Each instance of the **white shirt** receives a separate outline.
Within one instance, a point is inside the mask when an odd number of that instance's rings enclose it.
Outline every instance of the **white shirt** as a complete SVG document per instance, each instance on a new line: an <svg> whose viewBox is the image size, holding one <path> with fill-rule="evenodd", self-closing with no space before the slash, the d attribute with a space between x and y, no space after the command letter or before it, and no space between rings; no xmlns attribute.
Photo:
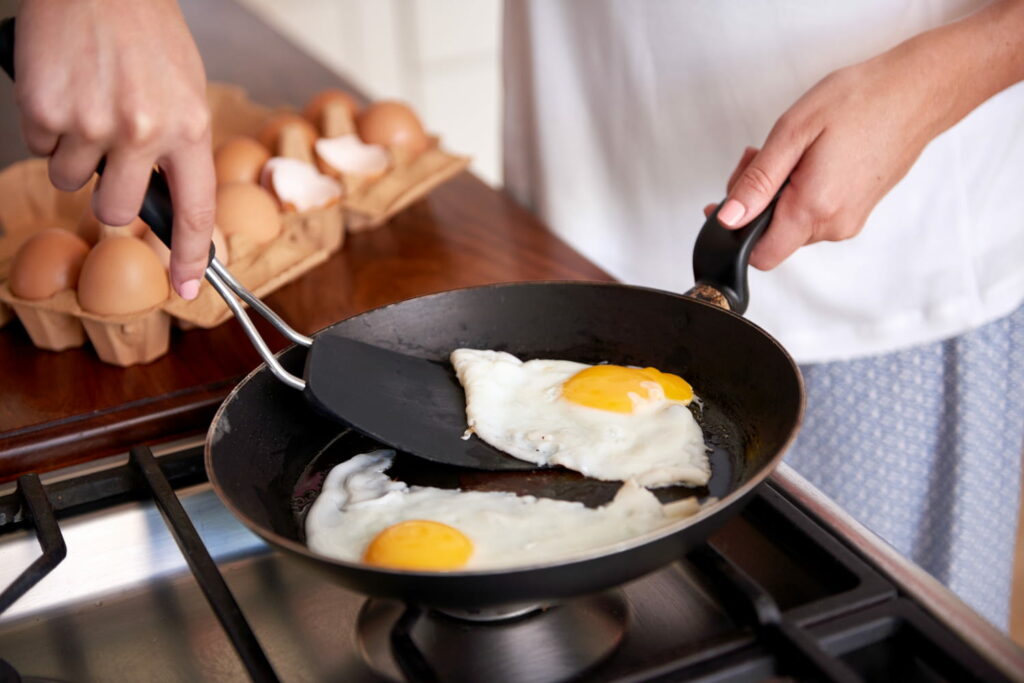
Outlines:
<svg viewBox="0 0 1024 683"><path fill-rule="evenodd" d="M760 146L777 118L817 81L832 71L879 54L911 36L960 17L984 3L973 0L861 0L857 2L712 0L646 1L579 0L572 2L508 2L505 19L505 130L506 186L513 195L535 210L572 246L624 282L684 292L692 285L691 255L694 239L703 222L702 206L723 199L726 182L746 145ZM860 235L851 240L807 246L771 272L750 271L751 303L746 316L777 338L799 362L831 361L876 354L950 337L1010 313L1024 298L1024 83L996 95L930 144L904 179L878 204Z"/></svg>

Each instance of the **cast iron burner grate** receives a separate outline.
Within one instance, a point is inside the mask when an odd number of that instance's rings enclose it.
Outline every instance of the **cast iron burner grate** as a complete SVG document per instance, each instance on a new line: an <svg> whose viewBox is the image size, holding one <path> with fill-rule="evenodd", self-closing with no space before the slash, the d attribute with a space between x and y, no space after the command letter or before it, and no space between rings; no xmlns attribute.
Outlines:
<svg viewBox="0 0 1024 683"><path fill-rule="evenodd" d="M762 488L743 514L679 564L714 601L735 629L644 659L640 665L624 656L625 644L583 675L584 680L606 681L709 680L726 681L786 677L802 680L855 681L883 678L912 681L957 680L999 681L1007 679L948 630L897 593L890 583L770 484ZM206 481L201 447L188 448L156 458L147 447L133 448L127 464L43 485L35 474L21 477L14 492L0 498L0 535L13 530L34 529L43 553L0 593L0 614L59 564L66 553L57 519L128 500L154 500L203 593L252 680L275 681L279 678L174 490ZM417 624L433 617L414 607L399 608L389 635L391 654L401 675L413 681L445 680L415 637ZM0 682L21 681L14 669L0 661Z"/></svg>

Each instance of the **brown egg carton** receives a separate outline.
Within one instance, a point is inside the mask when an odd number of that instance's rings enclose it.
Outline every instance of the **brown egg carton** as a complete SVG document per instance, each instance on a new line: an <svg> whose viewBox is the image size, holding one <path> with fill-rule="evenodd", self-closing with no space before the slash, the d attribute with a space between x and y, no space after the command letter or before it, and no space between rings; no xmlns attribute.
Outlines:
<svg viewBox="0 0 1024 683"><path fill-rule="evenodd" d="M120 316L98 316L83 310L79 305L74 290L64 290L47 299L29 300L18 298L11 291L6 281L0 284L0 299L11 306L27 331L35 346L46 350L57 351L83 346L87 338L102 361L115 365L126 366L149 362L165 354L169 347L170 317L163 309L163 304L133 314Z"/></svg>

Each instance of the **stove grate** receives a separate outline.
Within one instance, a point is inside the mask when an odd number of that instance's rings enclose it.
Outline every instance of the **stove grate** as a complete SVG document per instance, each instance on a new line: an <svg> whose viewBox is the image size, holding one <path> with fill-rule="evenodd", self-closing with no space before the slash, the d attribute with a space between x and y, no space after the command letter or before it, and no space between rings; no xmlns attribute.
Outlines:
<svg viewBox="0 0 1024 683"><path fill-rule="evenodd" d="M717 590L717 597L731 614L737 615L742 623L749 623L776 655L784 672L801 680L821 680L839 683L854 683L861 679L839 660L822 649L818 643L781 611L774 598L739 567L707 543L688 554L688 559L697 566Z"/></svg>
<svg viewBox="0 0 1024 683"><path fill-rule="evenodd" d="M146 447L137 447L130 450L130 460L142 473L158 508L206 598L251 677L258 682L278 682L278 678L234 597L175 493L150 449Z"/></svg>
<svg viewBox="0 0 1024 683"><path fill-rule="evenodd" d="M56 518L54 510L37 474L27 474L21 476L18 480L16 489L9 502L18 501L18 510L11 518L31 521L42 551L42 555L35 560L0 593L0 615L4 611L54 569L66 557L66 546Z"/></svg>

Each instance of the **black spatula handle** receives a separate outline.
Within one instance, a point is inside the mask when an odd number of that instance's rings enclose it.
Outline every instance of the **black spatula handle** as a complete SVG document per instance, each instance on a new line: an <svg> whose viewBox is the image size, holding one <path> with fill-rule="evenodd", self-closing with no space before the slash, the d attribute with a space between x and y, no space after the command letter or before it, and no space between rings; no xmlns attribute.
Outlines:
<svg viewBox="0 0 1024 683"><path fill-rule="evenodd" d="M158 171L153 171L139 213L140 218L147 223L156 236L167 246L171 247L173 221L173 208L169 188L163 175ZM14 81L15 77L14 55L15 39L15 17L10 17L0 21L0 66ZM105 158L100 160L96 172L102 175L105 165ZM215 255L214 247L211 243L209 259L211 262Z"/></svg>
<svg viewBox="0 0 1024 683"><path fill-rule="evenodd" d="M717 219L721 204L708 217L696 240L693 256L693 267L696 289L702 286L711 288L724 296L728 302L730 310L740 314L744 313L749 303L749 291L747 281L747 271L751 251L759 238L771 223L775 207L782 190L782 187L765 209L743 228L732 230L723 227Z"/></svg>

